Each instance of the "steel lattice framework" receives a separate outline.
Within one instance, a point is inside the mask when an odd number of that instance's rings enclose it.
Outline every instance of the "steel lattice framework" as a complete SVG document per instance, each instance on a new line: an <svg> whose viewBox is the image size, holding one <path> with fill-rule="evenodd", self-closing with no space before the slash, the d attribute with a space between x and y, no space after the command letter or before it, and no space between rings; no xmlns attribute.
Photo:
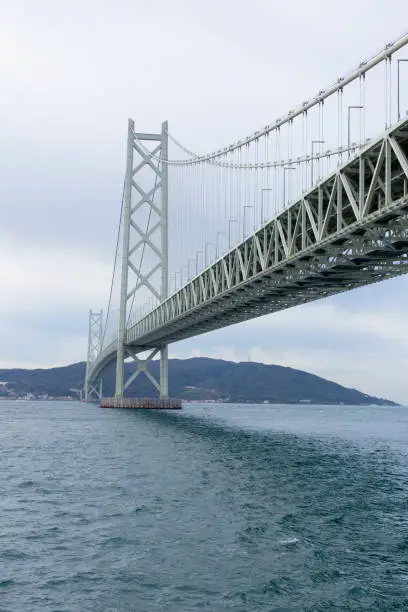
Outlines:
<svg viewBox="0 0 408 612"><path fill-rule="evenodd" d="M85 400L89 400L93 395L100 398L102 395L102 388L101 390L102 379L100 379L100 387L98 391L91 383L91 376L95 363L97 363L102 348L103 330L103 311L94 312L90 309L89 314L88 343L87 363L84 388L85 390Z"/></svg>
<svg viewBox="0 0 408 612"><path fill-rule="evenodd" d="M117 356L116 379L116 396L122 397L125 390L141 371L145 373L164 398L168 395L168 352L167 345L160 343L145 361L138 358L136 352L128 345L126 336L129 317L135 295L142 287L159 300L167 299L168 292L168 238L167 201L168 193L167 166L160 163L161 158L167 158L167 122L163 123L161 134L135 133L133 120L129 119L128 125L127 162L124 196L123 245L121 275L121 288L119 328L116 346ZM160 385L147 369L147 362L160 351ZM136 364L136 370L128 381L124 381L124 362L130 356ZM147 227L142 227L138 220L139 211L145 206L149 209ZM142 265L146 249L151 257L147 271L142 272ZM146 151L143 142L154 143L154 150ZM159 287L153 281L156 272L160 273ZM154 239L159 234L159 245ZM147 180L142 178L147 171ZM153 159L158 155L158 162Z"/></svg>
<svg viewBox="0 0 408 612"><path fill-rule="evenodd" d="M290 207L223 256L126 331L126 346L134 353L150 349L246 320L396 276L408 272L408 119L404 119L366 147L304 195ZM89 381L94 380L108 363L116 358L116 340L101 352L89 375Z"/></svg>

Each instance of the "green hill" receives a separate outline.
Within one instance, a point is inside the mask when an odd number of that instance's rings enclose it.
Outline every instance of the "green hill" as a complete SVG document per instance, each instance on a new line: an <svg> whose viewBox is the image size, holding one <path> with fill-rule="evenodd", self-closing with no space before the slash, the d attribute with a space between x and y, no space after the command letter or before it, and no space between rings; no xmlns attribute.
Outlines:
<svg viewBox="0 0 408 612"><path fill-rule="evenodd" d="M309 373L287 367L249 362L237 363L205 358L195 358L183 360L174 359L169 361L169 396L195 400L211 399L238 402L255 402L294 403L299 402L322 403L367 404L392 405L394 402L364 394L357 390L348 388ZM58 396L72 395L82 388L86 365L82 362L58 368L29 370L19 369L0 370L0 382L7 382L6 388L19 394L28 393ZM145 376L140 375L130 387L128 391L129 396L151 397L157 394ZM111 364L104 373L104 396L110 396L114 394L115 364ZM150 368L154 375L158 377L159 361L153 361ZM133 370L132 364L125 364L128 376Z"/></svg>

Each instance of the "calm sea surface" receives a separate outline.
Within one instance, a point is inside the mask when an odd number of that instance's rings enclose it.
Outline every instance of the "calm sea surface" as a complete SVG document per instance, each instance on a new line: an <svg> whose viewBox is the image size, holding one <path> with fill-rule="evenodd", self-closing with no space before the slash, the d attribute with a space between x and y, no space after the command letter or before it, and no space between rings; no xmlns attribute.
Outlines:
<svg viewBox="0 0 408 612"><path fill-rule="evenodd" d="M408 408L292 406L188 405L181 413L107 410L79 403L19 402L0 401L0 608L1 612L68 611L157 611L174 612L235 610L239 611L408 610Z"/></svg>

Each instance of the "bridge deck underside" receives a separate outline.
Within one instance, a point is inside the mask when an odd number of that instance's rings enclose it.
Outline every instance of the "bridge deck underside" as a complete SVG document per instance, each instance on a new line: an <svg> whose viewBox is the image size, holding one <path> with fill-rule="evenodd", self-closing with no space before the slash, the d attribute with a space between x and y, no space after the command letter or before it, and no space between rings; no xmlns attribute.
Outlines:
<svg viewBox="0 0 408 612"><path fill-rule="evenodd" d="M330 265L323 261L328 254L323 250L318 256L306 256L280 270L264 274L246 285L239 286L232 294L221 295L208 305L199 306L178 320L169 323L163 328L150 333L149 336L129 343L141 350L151 348L161 343L170 343L271 313L403 274L408 271L408 234L407 239L398 237L391 239L388 245L379 248L377 244L373 244L371 249L357 255L347 257L347 261L338 256L339 263ZM408 214L405 218L408 226Z"/></svg>
<svg viewBox="0 0 408 612"><path fill-rule="evenodd" d="M405 119L317 185L289 208L225 255L164 302L142 320L134 324L127 332L127 344L138 351L163 345L263 315L406 273L408 269L408 119ZM93 372L99 372L115 351L115 342L100 355Z"/></svg>

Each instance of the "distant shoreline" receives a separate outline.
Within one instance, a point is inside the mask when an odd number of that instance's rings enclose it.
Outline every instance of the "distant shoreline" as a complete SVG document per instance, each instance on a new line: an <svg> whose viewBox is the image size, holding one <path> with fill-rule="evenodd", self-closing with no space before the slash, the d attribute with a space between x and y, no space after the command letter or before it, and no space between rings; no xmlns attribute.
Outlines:
<svg viewBox="0 0 408 612"><path fill-rule="evenodd" d="M200 357L188 359L169 359L169 395L190 402L215 403L251 403L268 405L279 404L313 405L353 405L394 406L399 404L386 398L374 396L323 378L314 374L288 367L252 362L234 362ZM79 400L85 377L85 363L81 362L62 367L46 369L0 369L0 398L11 399L66 401ZM146 376L138 376L128 389L130 397L155 397L156 391ZM111 363L103 373L103 396L112 397L115 393L115 364ZM159 361L151 361L150 369L154 377L159 378ZM131 377L133 371L132 364L125 363L125 378Z"/></svg>

